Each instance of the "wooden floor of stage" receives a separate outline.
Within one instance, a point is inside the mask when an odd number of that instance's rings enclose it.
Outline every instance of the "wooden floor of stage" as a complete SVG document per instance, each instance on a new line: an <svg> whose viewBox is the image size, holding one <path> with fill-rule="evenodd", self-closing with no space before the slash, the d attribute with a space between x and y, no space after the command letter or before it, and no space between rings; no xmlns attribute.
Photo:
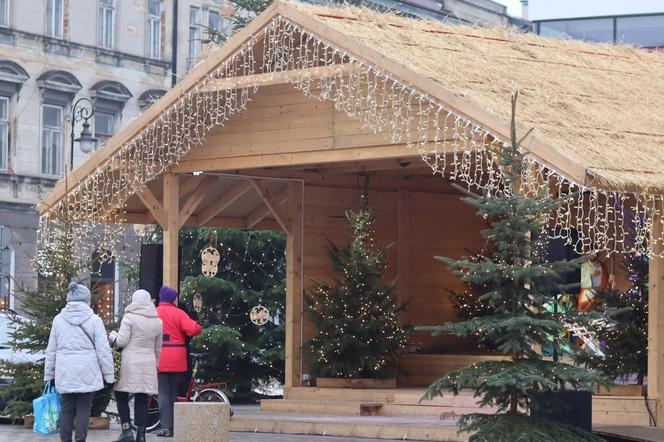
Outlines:
<svg viewBox="0 0 664 442"><path fill-rule="evenodd" d="M664 428L643 426L621 426L608 425L604 426L593 426L593 432L602 437L607 437L609 441L615 441L658 442L664 441Z"/></svg>

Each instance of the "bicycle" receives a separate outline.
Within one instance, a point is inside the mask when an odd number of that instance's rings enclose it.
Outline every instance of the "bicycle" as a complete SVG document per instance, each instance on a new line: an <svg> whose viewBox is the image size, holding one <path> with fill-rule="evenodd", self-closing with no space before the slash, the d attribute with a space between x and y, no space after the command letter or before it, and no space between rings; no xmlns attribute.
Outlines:
<svg viewBox="0 0 664 442"><path fill-rule="evenodd" d="M177 402L218 402L231 404L223 389L227 390L229 386L224 382L201 383L201 380L197 378L200 363L207 355L203 353L191 353L190 356L194 363L188 389L186 395L177 397ZM146 428L146 432L152 432L160 427L159 406L157 396L153 395L148 395L148 420ZM136 430L135 422L132 420L132 429ZM130 395L130 404L133 400L134 395ZM233 415L231 409L231 416Z"/></svg>

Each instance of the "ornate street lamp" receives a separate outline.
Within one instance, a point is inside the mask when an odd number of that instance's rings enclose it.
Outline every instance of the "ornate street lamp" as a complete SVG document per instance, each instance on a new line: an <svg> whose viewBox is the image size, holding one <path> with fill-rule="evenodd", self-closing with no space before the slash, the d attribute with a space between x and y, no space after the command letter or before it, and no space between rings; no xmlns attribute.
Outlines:
<svg viewBox="0 0 664 442"><path fill-rule="evenodd" d="M70 156L70 170L73 169L74 161L74 142L78 140L80 149L84 153L90 153L96 147L98 139L93 136L90 130L90 126L89 121L95 113L94 103L89 98L79 98L74 105L69 119L72 126L70 136L71 140L70 147L71 151ZM75 124L80 121L83 121L82 130L79 137L75 138L74 132Z"/></svg>

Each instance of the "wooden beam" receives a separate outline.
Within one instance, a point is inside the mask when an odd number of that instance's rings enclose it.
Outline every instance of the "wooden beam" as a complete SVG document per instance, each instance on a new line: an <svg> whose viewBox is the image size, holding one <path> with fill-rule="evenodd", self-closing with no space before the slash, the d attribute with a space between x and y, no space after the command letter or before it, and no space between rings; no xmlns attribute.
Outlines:
<svg viewBox="0 0 664 442"><path fill-rule="evenodd" d="M217 91L241 88L255 86L255 87L266 86L290 83L299 79L308 78L314 79L342 74L347 74L350 70L350 64L337 64L296 70L289 70L277 72L265 73L236 77L226 78L212 81L208 89L203 89L203 91Z"/></svg>
<svg viewBox="0 0 664 442"><path fill-rule="evenodd" d="M166 172L163 176L163 185L164 193L163 200L166 222L163 226L163 284L178 290L179 268L178 256L179 240L179 176Z"/></svg>
<svg viewBox="0 0 664 442"><path fill-rule="evenodd" d="M247 181L242 181L223 194L221 198L203 209L198 216L198 227L205 226L207 222L219 214L248 191L253 186Z"/></svg>
<svg viewBox="0 0 664 442"><path fill-rule="evenodd" d="M246 228L250 229L253 228L263 221L272 211L265 204L261 204L261 205L250 213L245 219ZM275 197L276 202L281 205L287 201L288 197L288 189L286 188L278 193Z"/></svg>
<svg viewBox="0 0 664 442"><path fill-rule="evenodd" d="M181 199L196 189L204 177L200 176L185 176L180 178L179 191L180 197Z"/></svg>
<svg viewBox="0 0 664 442"><path fill-rule="evenodd" d="M217 183L215 178L211 177L208 177L201 181L187 201L180 209L179 222L180 229L198 207L208 193Z"/></svg>
<svg viewBox="0 0 664 442"><path fill-rule="evenodd" d="M252 185L261 197L269 210L272 213L276 220L282 227L284 231L289 232L288 220L286 215L283 211L281 205L264 182L256 179L249 180Z"/></svg>
<svg viewBox="0 0 664 442"><path fill-rule="evenodd" d="M396 159L414 154L415 150L409 150L405 144L370 146L353 148L321 150L317 150L298 152L251 155L233 157L191 160L185 160L173 168L174 173L189 173L195 171L224 171L268 167L292 167L302 165L317 165L344 162L383 159Z"/></svg>
<svg viewBox="0 0 664 442"><path fill-rule="evenodd" d="M410 194L408 190L398 190L398 217L397 240L397 272L398 276L397 285L399 303L404 304L409 300L410 270L410 208L408 203ZM404 323L406 318L403 314L399 320Z"/></svg>
<svg viewBox="0 0 664 442"><path fill-rule="evenodd" d="M245 219L241 218L225 217L218 216L209 220L204 224L208 227L225 228L231 228L248 229ZM125 221L130 224L149 224L153 221L148 213L132 212L126 212L122 214ZM275 220L264 219L250 227L256 230L266 230L283 231L281 227ZM184 227L199 227L196 215L189 217L189 220L184 223Z"/></svg>
<svg viewBox="0 0 664 442"><path fill-rule="evenodd" d="M664 258L655 256L664 252L664 246L660 240L663 228L662 223L662 210L660 206L652 225L651 239L652 249L649 265L648 323L648 370L647 375L648 379L647 392L649 399L654 399L656 403L654 413L657 426L664 427Z"/></svg>
<svg viewBox="0 0 664 442"><path fill-rule="evenodd" d="M137 194L138 198L139 198L155 220L158 224L164 227L167 221L162 205L155 196L150 190L146 184Z"/></svg>
<svg viewBox="0 0 664 442"><path fill-rule="evenodd" d="M287 221L289 228L287 236L286 253L287 266L286 271L286 317L285 368L285 388L301 386L302 362L303 306L303 276L302 272L303 264L303 230L302 183L290 182L287 187L288 209L288 216Z"/></svg>

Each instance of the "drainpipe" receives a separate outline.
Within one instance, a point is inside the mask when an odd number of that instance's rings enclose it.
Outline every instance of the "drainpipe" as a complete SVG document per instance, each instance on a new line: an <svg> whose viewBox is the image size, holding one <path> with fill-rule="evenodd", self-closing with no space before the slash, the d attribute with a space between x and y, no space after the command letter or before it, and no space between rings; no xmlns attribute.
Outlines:
<svg viewBox="0 0 664 442"><path fill-rule="evenodd" d="M178 56L177 58L178 50L178 10L179 12L178 4L178 0L173 0L173 17L172 40L172 66L171 83L171 87L174 87L177 82L177 68Z"/></svg>

